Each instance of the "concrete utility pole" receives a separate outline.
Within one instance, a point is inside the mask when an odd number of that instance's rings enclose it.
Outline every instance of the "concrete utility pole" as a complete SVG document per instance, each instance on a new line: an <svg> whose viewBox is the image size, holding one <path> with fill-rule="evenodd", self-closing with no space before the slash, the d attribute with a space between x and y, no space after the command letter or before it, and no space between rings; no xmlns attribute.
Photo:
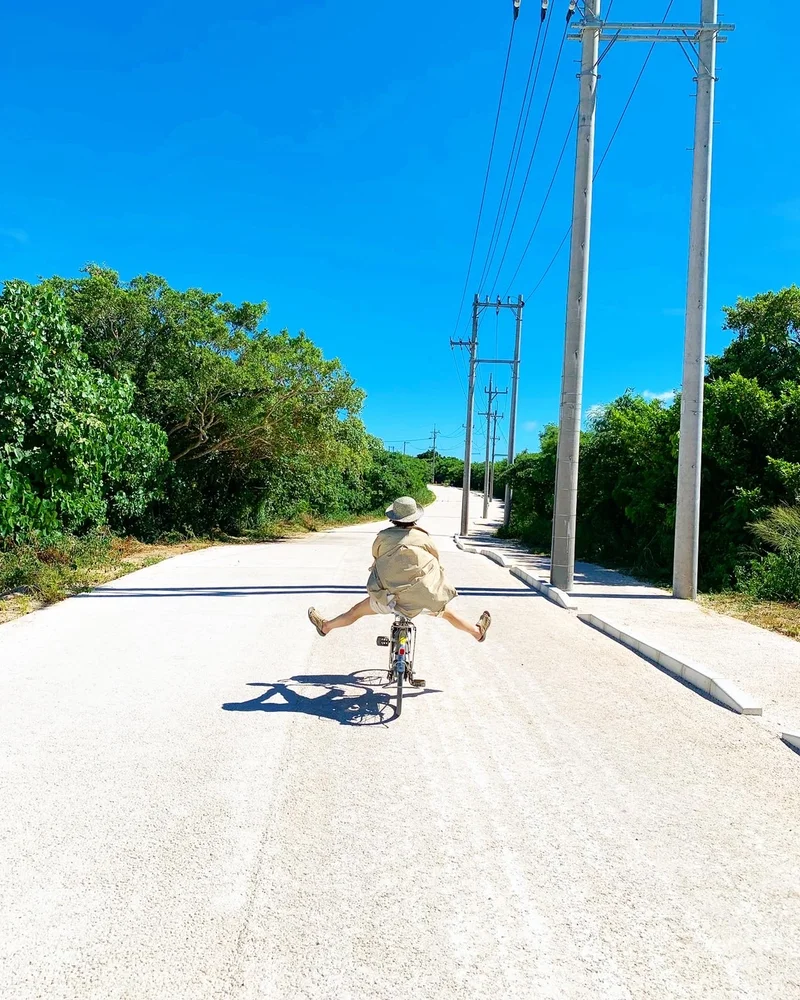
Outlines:
<svg viewBox="0 0 800 1000"><path fill-rule="evenodd" d="M497 432L497 425L498 419L503 419L503 415L499 414L495 409L493 416L492 449L490 468L489 495L492 499L494 495L494 475L496 456Z"/></svg>
<svg viewBox="0 0 800 1000"><path fill-rule="evenodd" d="M600 14L600 0L586 0L584 24L581 29L582 48L576 161L573 200L572 227L564 355L563 362L551 557L551 583L568 592L573 586L579 457L591 218L597 85L600 30L597 20Z"/></svg>
<svg viewBox="0 0 800 1000"><path fill-rule="evenodd" d="M575 537L584 352L592 194L594 130L600 41L657 43L670 42L695 50L698 57L698 100L696 116L690 263L684 363L684 392L681 425L681 450L676 531L675 596L696 596L697 532L698 524L707 267L709 185L716 43L727 41L720 33L733 31L734 25L717 23L717 0L701 0L701 23L631 22L601 22L599 0L585 0L584 15L576 31L566 36L582 42L579 114L570 263L551 558L551 583L567 591L574 583Z"/></svg>
<svg viewBox="0 0 800 1000"><path fill-rule="evenodd" d="M508 466L512 466L515 456L515 435L517 419L517 411L519 372L521 353L522 309L525 303L521 294L518 298L518 306L516 314L515 348L514 359L512 365L512 386L510 408L510 419L508 439ZM504 527L508 527L510 523L512 502L512 493L511 486L507 483L505 488L504 507Z"/></svg>
<svg viewBox="0 0 800 1000"><path fill-rule="evenodd" d="M436 456L436 441L438 433L434 424L432 435L433 440L432 455L432 463L431 482L435 484Z"/></svg>
<svg viewBox="0 0 800 1000"><path fill-rule="evenodd" d="M470 351L467 402L467 412L465 428L465 446L460 534L466 537L469 527L469 502L471 479L472 432L477 348L478 344L478 309L479 303L477 292L473 299L472 320L472 336L467 345ZM455 343L451 341L452 346L465 346L460 341Z"/></svg>
<svg viewBox="0 0 800 1000"><path fill-rule="evenodd" d="M466 433L464 437L464 486L461 496L461 534L466 535L469 531L469 490L472 478L472 418L475 396L475 375L478 365L512 365L517 379L519 378L519 359L522 340L522 311L525 304L520 294L516 302L502 302L499 298L494 302L490 302L488 296L482 303L476 294L472 302L472 339L467 341L459 340L450 340L450 347L469 347L469 387L467 391L467 414ZM494 309L499 313L501 309L514 309L517 317L517 332L516 347L513 360L506 358L478 358L478 319L481 309ZM509 435L509 457L513 462L513 435ZM516 397L512 395L512 406L516 406Z"/></svg>
<svg viewBox="0 0 800 1000"><path fill-rule="evenodd" d="M697 594L705 357L707 311L708 261L713 124L717 35L715 30L701 30L699 34L690 233L690 242L682 384L678 479L674 546L673 593L676 598L694 600ZM716 24L718 12L718 0L701 0L701 21L706 24Z"/></svg>
<svg viewBox="0 0 800 1000"><path fill-rule="evenodd" d="M451 346L467 346L470 350L469 377L467 400L467 412L461 518L461 536L467 536L469 526L469 500L471 481L472 429L474 402L475 374L478 364L512 364L515 376L518 380L521 340L523 299L520 295L517 302L502 302L500 298L493 302L489 301L488 296L482 303L476 293L473 302L472 327L472 339L467 342L450 340ZM515 356L513 360L505 359L482 359L477 357L478 339L478 324L480 309L495 308L498 313L500 309L515 309L517 319ZM509 437L509 459L513 461L513 432ZM516 405L516 396L512 393L512 407ZM516 415L512 413L512 421Z"/></svg>
<svg viewBox="0 0 800 1000"><path fill-rule="evenodd" d="M496 417L496 411L493 412L494 400L500 395L506 394L507 390L497 390L493 389L493 376L490 374L488 390L484 390L488 396L487 412L480 414L487 418L486 433L486 451L484 473L484 484L483 507L482 515L484 520L488 517L488 508L491 497L489 490L489 480L491 433L491 426L492 416Z"/></svg>

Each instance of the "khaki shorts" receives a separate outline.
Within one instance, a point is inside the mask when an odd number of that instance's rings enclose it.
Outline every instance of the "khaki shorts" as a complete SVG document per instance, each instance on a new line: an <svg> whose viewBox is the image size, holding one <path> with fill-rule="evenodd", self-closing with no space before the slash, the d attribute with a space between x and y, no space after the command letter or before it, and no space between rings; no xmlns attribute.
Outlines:
<svg viewBox="0 0 800 1000"><path fill-rule="evenodd" d="M395 595L389 594L382 592L379 594L369 594L370 607L376 614L385 615L400 613L408 614L406 612L397 608ZM441 617L446 609L442 608L441 610L435 611L424 609L418 613L436 617Z"/></svg>
<svg viewBox="0 0 800 1000"><path fill-rule="evenodd" d="M382 593L377 595L370 594L369 597L370 608L377 614L383 615L394 614L396 606L396 599L394 595Z"/></svg>

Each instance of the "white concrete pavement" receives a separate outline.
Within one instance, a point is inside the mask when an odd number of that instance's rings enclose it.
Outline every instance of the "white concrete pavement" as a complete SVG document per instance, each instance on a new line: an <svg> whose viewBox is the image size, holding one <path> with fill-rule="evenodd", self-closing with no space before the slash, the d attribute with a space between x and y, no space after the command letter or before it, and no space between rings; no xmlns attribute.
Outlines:
<svg viewBox="0 0 800 1000"><path fill-rule="evenodd" d="M583 616L595 616L614 628L625 630L649 645L679 659L694 663L707 673L725 679L744 692L762 711L762 723L775 734L800 728L800 642L731 617L708 610L698 603L673 599L670 592L606 568L579 561L576 565L575 583L566 600ZM516 542L499 539L493 536L494 520L476 523L472 536L462 541L463 546L486 550L540 581L549 581L549 557L532 553Z"/></svg>
<svg viewBox="0 0 800 1000"><path fill-rule="evenodd" d="M434 1000L488 998L763 1000L800 996L800 758L764 730L704 699L530 590L498 565L454 549L459 493L444 491L427 518L469 616L490 607L495 623L483 646L434 619L419 622L418 669L430 686L409 698L400 721L392 721L380 675L387 653L373 644L382 622L374 618L320 640L304 618L309 603L330 614L356 601L365 581L373 526L358 526L280 544L210 549L180 557L0 628L0 996L5 1000L256 1000Z"/></svg>

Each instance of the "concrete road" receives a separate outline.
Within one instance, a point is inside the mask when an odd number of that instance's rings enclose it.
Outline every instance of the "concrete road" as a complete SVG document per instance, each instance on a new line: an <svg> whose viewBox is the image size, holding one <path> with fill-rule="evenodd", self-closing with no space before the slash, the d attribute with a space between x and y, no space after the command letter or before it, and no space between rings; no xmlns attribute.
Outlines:
<svg viewBox="0 0 800 1000"><path fill-rule="evenodd" d="M320 640L304 618L309 603L330 614L356 601L366 577L372 528L358 527L275 545L217 548L183 556L0 628L0 996L5 1000L256 1000L552 999L565 1000L767 1000L800 997L800 759L761 728L712 704L516 582L505 570L448 542L457 520L457 494L451 490L427 518L469 616L490 607L495 623L484 646L432 619L420 621L418 667L429 687L409 698L396 722L380 679L387 651L375 647L378 618Z"/></svg>

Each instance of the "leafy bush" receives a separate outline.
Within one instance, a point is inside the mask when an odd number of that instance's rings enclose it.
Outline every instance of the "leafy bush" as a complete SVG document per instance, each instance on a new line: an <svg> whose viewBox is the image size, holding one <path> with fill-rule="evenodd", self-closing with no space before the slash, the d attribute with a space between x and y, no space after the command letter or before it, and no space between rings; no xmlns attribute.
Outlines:
<svg viewBox="0 0 800 1000"><path fill-rule="evenodd" d="M52 292L20 282L9 282L0 298L0 533L0 538L55 537L61 530L79 531L114 520L121 525L127 517L141 513L156 494L167 459L165 435L158 427L132 414L133 390L129 382L115 379L94 369L80 349L80 331L67 321L62 303Z"/></svg>
<svg viewBox="0 0 800 1000"><path fill-rule="evenodd" d="M795 287L740 301L726 312L727 326L738 335L720 356L710 358L705 394L700 552L700 582L707 589L727 589L735 579L767 590L766 576L773 580L772 589L791 590L793 563L783 550L760 561L749 525L775 506L797 503L800 498L800 289ZM680 412L680 399L666 406L628 392L601 409L582 435L576 549L579 557L628 568L651 577L669 579L672 567ZM542 433L539 453L520 455L507 474L515 493L511 532L542 550L549 551L557 448L557 428L550 426ZM769 544L769 520L755 533L762 545Z"/></svg>
<svg viewBox="0 0 800 1000"><path fill-rule="evenodd" d="M800 602L800 551L788 551L790 552L770 553L737 570L736 579L738 588L751 596L762 600Z"/></svg>
<svg viewBox="0 0 800 1000"><path fill-rule="evenodd" d="M737 581L739 588L754 597L765 600L800 601L800 505L772 507L763 519L750 525L751 531L764 544L776 550L753 560L749 564L737 570Z"/></svg>

